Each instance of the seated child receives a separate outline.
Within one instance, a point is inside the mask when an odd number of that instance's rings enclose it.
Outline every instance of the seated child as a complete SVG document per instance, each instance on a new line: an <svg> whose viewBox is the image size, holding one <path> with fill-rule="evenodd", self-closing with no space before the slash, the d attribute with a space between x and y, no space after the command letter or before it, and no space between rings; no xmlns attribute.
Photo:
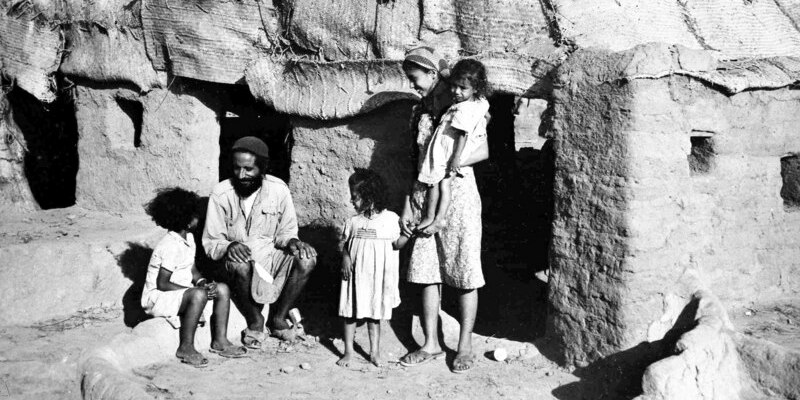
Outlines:
<svg viewBox="0 0 800 400"><path fill-rule="evenodd" d="M455 64L450 72L449 84L454 103L443 115L431 139L421 162L418 180L428 186L426 197L426 213L417 226L417 232L436 225L442 228L450 204L452 179L458 174L463 162L479 147L485 145L489 104L486 98L488 91L488 82L485 67L478 60L464 59Z"/></svg>
<svg viewBox="0 0 800 400"><path fill-rule="evenodd" d="M377 366L383 366L380 350L380 320L391 320L392 310L400 303L399 288L399 255L397 250L404 246L409 238L400 234L398 215L386 209L386 187L381 177L373 171L366 169L357 169L349 179L351 201L357 213L346 222L340 244L342 255L342 277L339 308L339 314L344 320L344 337L345 349L343 357L336 364L340 366L348 366L354 352L353 347L356 324L358 320L367 320L370 345L370 362Z"/></svg>
<svg viewBox="0 0 800 400"><path fill-rule="evenodd" d="M228 286L223 283L209 282L199 274L194 264L196 247L191 230L197 227L199 198L195 193L179 188L161 189L154 199L146 205L146 211L157 225L169 231L156 246L150 260L141 301L142 306L147 313L153 316L170 318L179 317L180 321L179 339L180 343L175 355L183 362L196 367L205 367L209 361L193 347L196 328L208 300L214 300L211 328L212 339L210 351L225 357L243 357L246 351L243 347L233 345L227 338L227 327L230 304L230 292Z"/></svg>

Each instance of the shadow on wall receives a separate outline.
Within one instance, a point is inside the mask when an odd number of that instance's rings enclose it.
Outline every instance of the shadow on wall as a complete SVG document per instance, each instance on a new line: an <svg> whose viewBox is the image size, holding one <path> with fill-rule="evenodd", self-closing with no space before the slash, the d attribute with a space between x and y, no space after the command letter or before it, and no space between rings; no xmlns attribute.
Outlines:
<svg viewBox="0 0 800 400"><path fill-rule="evenodd" d="M153 250L138 243L128 242L128 249L121 253L117 258L117 263L120 268L123 275L132 281L131 285L124 294L122 300L124 316L124 322L126 326L132 327L149 318L141 306L141 298L149 263Z"/></svg>
<svg viewBox="0 0 800 400"><path fill-rule="evenodd" d="M695 318L697 311L699 300L694 298L683 309L672 328L666 333L662 339L654 342L643 342L632 348L598 359L587 366L576 369L573 373L582 380L553 389L552 393L557 399L568 400L589 398L599 400L631 399L641 394L642 390L641 385L643 375L646 368L655 362L671 355L674 348L681 335L694 328L696 324ZM559 362L557 349L544 347L539 350L549 359Z"/></svg>

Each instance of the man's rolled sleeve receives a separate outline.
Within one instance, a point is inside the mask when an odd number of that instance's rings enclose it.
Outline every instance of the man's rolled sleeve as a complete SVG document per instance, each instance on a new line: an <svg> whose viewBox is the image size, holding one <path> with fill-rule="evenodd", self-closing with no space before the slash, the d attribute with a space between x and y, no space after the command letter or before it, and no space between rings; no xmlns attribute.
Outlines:
<svg viewBox="0 0 800 400"><path fill-rule="evenodd" d="M223 209L216 196L211 194L209 201L204 229L202 239L203 246L208 257L214 260L220 260L226 255L228 246L232 243L227 236L227 229L225 221L225 214Z"/></svg>
<svg viewBox="0 0 800 400"><path fill-rule="evenodd" d="M275 240L276 247L283 249L287 247L290 240L298 238L298 225L295 210L291 196L287 190L279 206L282 208L281 220L279 222Z"/></svg>

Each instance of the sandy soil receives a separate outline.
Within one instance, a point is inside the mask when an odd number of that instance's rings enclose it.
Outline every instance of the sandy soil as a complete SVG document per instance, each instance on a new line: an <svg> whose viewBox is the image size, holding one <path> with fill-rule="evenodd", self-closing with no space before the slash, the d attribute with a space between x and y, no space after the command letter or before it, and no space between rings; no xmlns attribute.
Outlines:
<svg viewBox="0 0 800 400"><path fill-rule="evenodd" d="M770 341L800 352L800 303L787 298L785 302L755 305L748 308L739 308L729 312L732 321L737 330L753 337Z"/></svg>
<svg viewBox="0 0 800 400"><path fill-rule="evenodd" d="M379 399L383 398L434 399L499 398L518 399L557 399L551 392L557 388L575 382L577 378L548 361L540 355L524 359L517 356L503 362L496 362L481 352L473 369L464 374L453 374L449 368L453 355L408 369L395 362L405 352L398 343L387 343L385 353L389 361L385 367L379 368L366 362L362 353L346 369L335 364L343 348L341 340L311 338L293 345L278 344L276 340L270 340L262 351L251 351L244 359L225 359L209 354L210 366L199 370L176 361L153 365L134 372L145 382L148 392L160 399L211 399L222 398L235 399L258 398L283 399ZM358 341L362 347L368 349L368 340L360 331ZM302 363L308 363L310 369L300 368Z"/></svg>
<svg viewBox="0 0 800 400"><path fill-rule="evenodd" d="M80 399L81 395L77 375L77 364L82 351L109 340L115 335L130 329L123 324L122 310L97 308L79 313L67 318L42 322L31 327L0 327L0 399L8 398L21 399Z"/></svg>
<svg viewBox="0 0 800 400"><path fill-rule="evenodd" d="M343 347L340 339L310 336L305 340L289 345L270 339L262 350L249 352L245 359L226 359L209 354L210 365L203 369L196 369L175 361L152 365L135 371L134 377L150 394L159 399L265 398L278 399L372 399L376 398L443 399L481 398L539 399L574 398L553 395L552 390L577 382L577 378L544 358L531 344L502 363L494 361L486 351L497 346L497 341L476 336L478 359L473 369L465 374L453 374L449 369L453 355L413 368L401 367L395 360L407 351L386 326L384 330L384 355L388 361L382 369L364 361L364 354L359 354L347 369L335 365ZM32 327L8 327L0 329L0 400L4 397L23 399L80 399L76 370L81 351L128 329L123 325L121 309L92 309L66 318L44 322ZM369 349L365 326L358 329L357 342L361 347ZM309 363L310 369L301 369L302 363Z"/></svg>

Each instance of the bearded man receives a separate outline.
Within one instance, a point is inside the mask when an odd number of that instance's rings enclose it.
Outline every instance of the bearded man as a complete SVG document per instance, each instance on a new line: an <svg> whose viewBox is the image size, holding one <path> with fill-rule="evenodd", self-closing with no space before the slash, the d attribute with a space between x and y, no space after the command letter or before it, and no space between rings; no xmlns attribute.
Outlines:
<svg viewBox="0 0 800 400"><path fill-rule="evenodd" d="M237 140L232 147L233 177L216 184L210 196L202 243L209 258L225 263L222 276L226 276L232 292L232 300L247 322L247 327L242 333L242 343L249 348L259 349L266 338L263 305L275 303L275 307L266 325L271 335L283 340L293 340L300 332L296 326L290 326L287 320L289 311L303 289L316 263L316 251L309 245L298 239L298 228L295 211L288 186L280 179L266 173L269 155L267 144L255 137L249 136Z"/></svg>

